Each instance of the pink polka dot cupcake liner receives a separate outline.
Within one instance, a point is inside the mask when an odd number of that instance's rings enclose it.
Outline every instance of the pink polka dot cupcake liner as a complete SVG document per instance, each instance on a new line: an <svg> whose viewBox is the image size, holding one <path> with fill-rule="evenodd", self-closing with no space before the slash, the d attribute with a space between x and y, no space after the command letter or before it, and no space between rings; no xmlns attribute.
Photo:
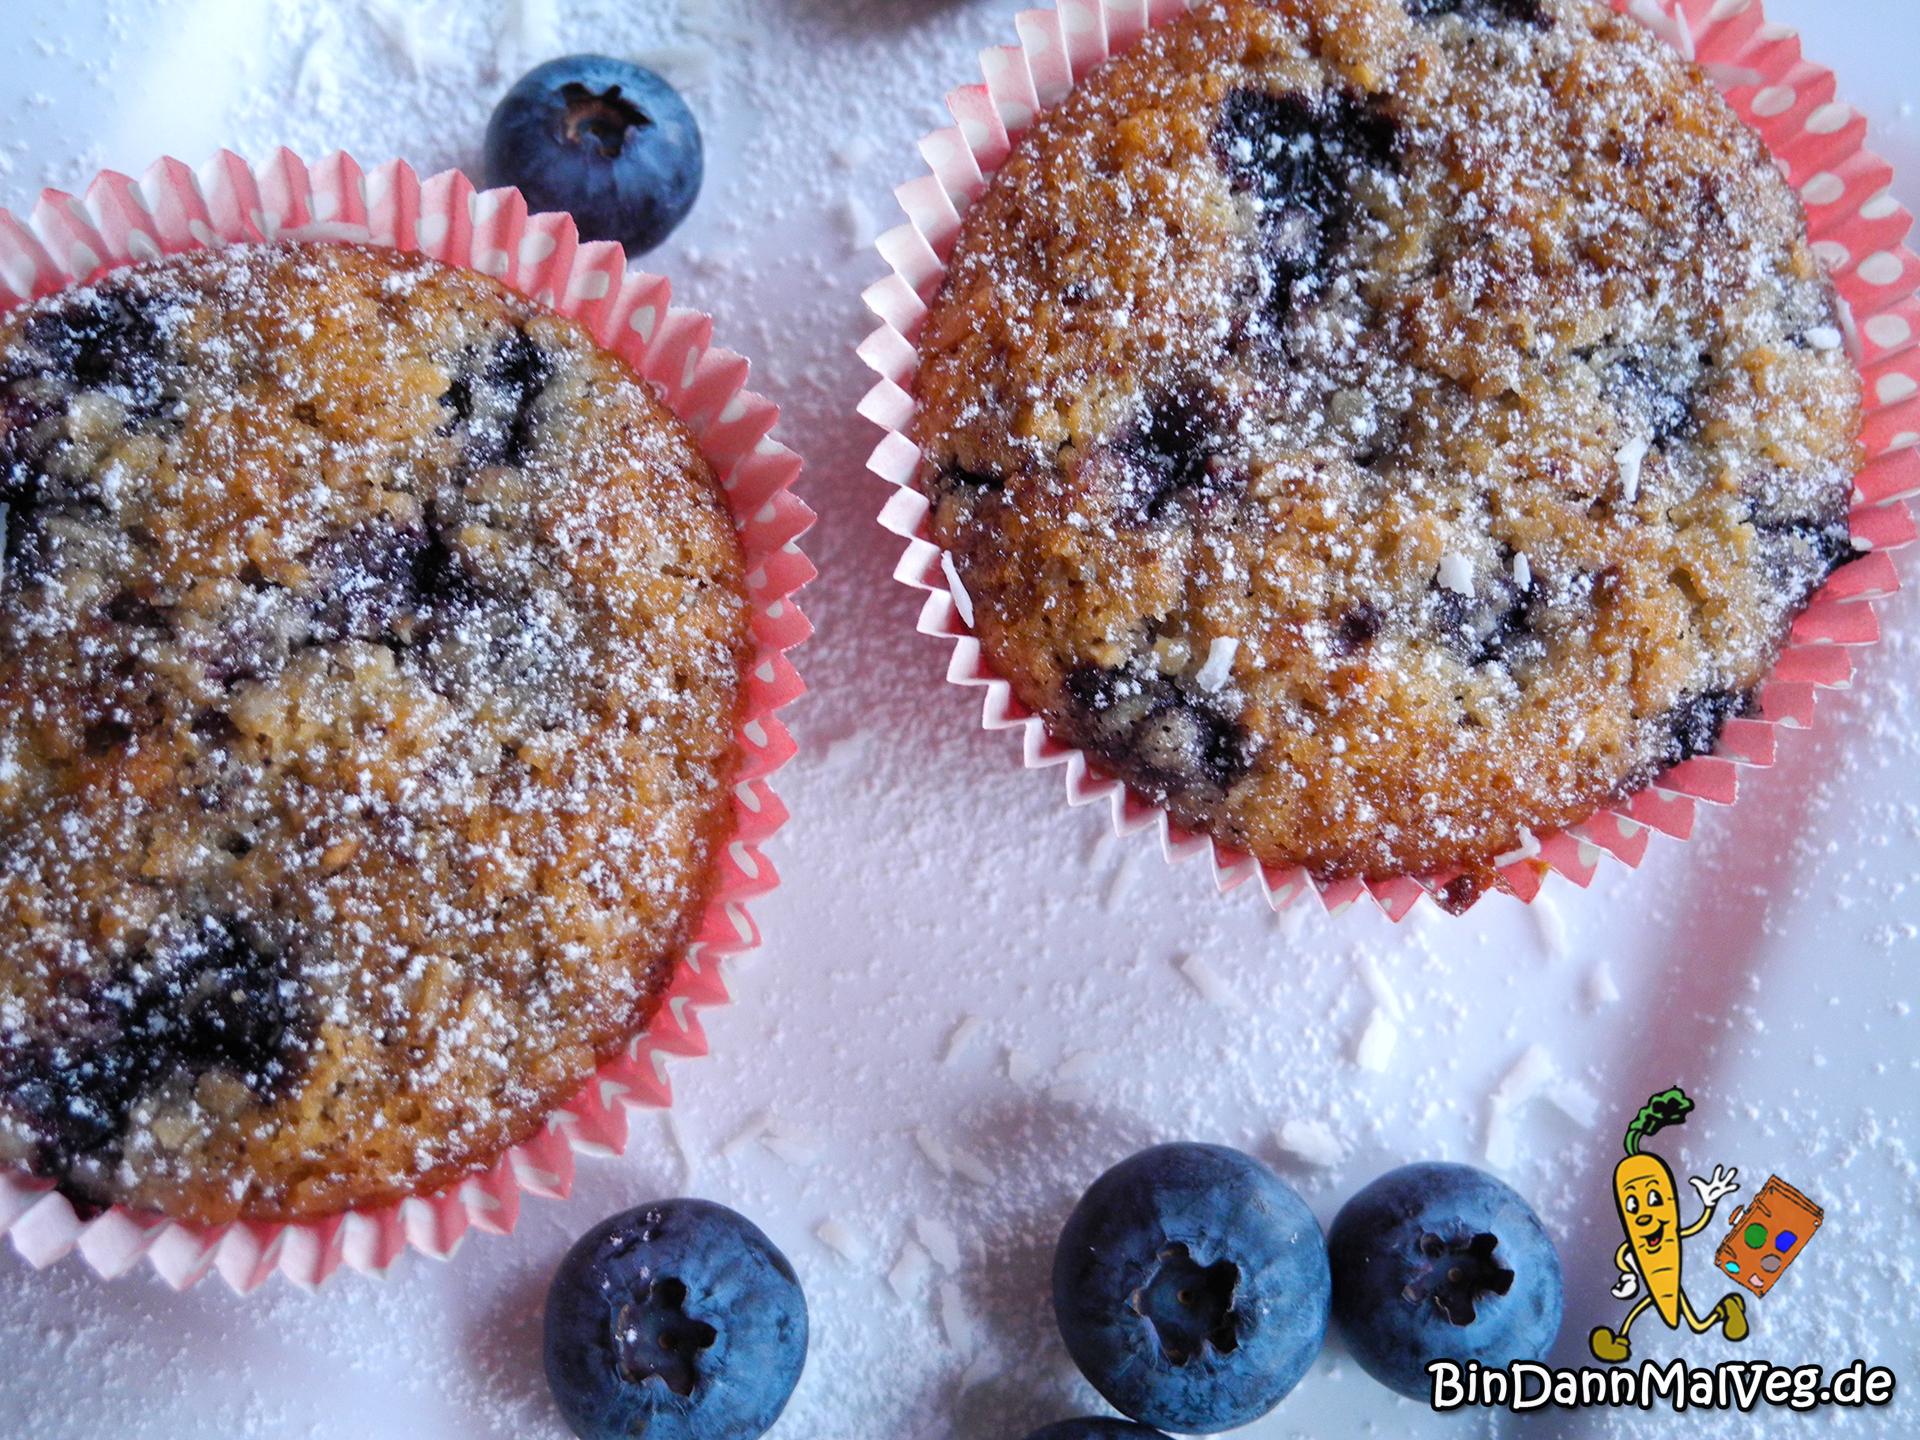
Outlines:
<svg viewBox="0 0 1920 1440"><path fill-rule="evenodd" d="M1899 588L1891 553L1917 538L1906 498L1920 492L1920 261L1905 244L1912 218L1891 196L1892 167L1865 148L1866 119L1836 99L1835 75L1802 57L1797 33L1766 21L1761 0L1611 0L1706 74L1739 115L1759 133L1806 206L1810 243L1837 286L1847 348L1864 381L1866 465L1856 479L1849 527L1858 558L1836 571L1795 622L1783 654L1760 693L1760 716L1727 721L1715 751L1671 767L1630 800L1568 828L1534 838L1500 861L1500 889L1530 902L1551 870L1588 887L1606 855L1637 868L1655 831L1685 840L1693 832L1700 804L1732 805L1741 770L1773 764L1780 730L1811 726L1818 693L1851 684L1854 649L1879 639L1874 604ZM956 89L945 98L955 124L923 137L918 147L930 171L895 191L908 220L875 243L891 272L862 297L881 323L857 349L878 378L857 409L884 432L868 468L893 488L878 523L906 542L894 578L925 595L916 628L951 645L948 683L984 691L982 726L1019 735L1025 768L1061 770L1069 806L1108 802L1116 835L1155 834L1169 864L1205 855L1221 893L1252 882L1275 910L1313 893L1334 915L1366 900L1397 921L1455 877L1449 874L1323 882L1302 869L1275 867L1181 826L1078 749L1058 742L988 665L956 593L951 563L927 532L928 501L911 487L921 454L907 433L915 411L916 333L940 287L964 216L1023 131L1106 59L1192 7L1184 0L1058 0L1057 9L1025 11L1014 18L1019 44L981 53L985 83Z"/></svg>
<svg viewBox="0 0 1920 1440"><path fill-rule="evenodd" d="M576 1154L615 1156L625 1149L629 1108L671 1104L668 1058L707 1053L698 1011L728 1001L722 961L760 942L747 904L779 883L761 848L788 818L770 779L796 748L776 714L805 690L786 653L811 632L791 596L816 573L795 543L814 515L790 490L802 467L799 457L771 437L778 408L747 388L748 360L713 344L710 317L673 306L667 278L628 269L619 244L580 242L570 216L532 213L514 188L479 191L457 170L422 180L401 160L367 172L341 152L310 166L283 148L258 168L224 151L198 174L177 159L161 159L138 180L104 171L78 196L46 191L27 221L0 209L0 311L120 267L190 250L278 240L351 241L414 251L489 275L545 307L577 320L605 347L621 355L691 429L723 487L744 548L755 645L738 736L743 763L734 785L735 828L718 861L715 892L651 1022L533 1137L447 1190L305 1223L192 1226L119 1206L85 1219L50 1182L0 1168L0 1231L37 1268L75 1251L102 1278L123 1275L145 1261L176 1290L216 1271L236 1292L249 1292L277 1273L302 1286L315 1286L343 1266L366 1273L384 1272L409 1249L448 1259L470 1232L511 1233L525 1194L564 1199L572 1185Z"/></svg>

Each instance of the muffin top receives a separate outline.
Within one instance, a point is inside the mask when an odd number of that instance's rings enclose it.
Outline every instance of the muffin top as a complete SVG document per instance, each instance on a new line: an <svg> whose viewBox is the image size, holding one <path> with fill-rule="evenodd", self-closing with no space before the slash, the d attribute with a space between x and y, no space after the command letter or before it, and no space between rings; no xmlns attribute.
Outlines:
<svg viewBox="0 0 1920 1440"><path fill-rule="evenodd" d="M726 832L749 638L738 541L713 475L684 426L587 332L478 275L386 249L278 244L196 253L125 271L19 308L0 325L0 502L6 509L0 588L0 1159L57 1179L76 1200L152 1207L185 1221L300 1219L446 1185L526 1137L648 1018L700 915Z"/></svg>
<svg viewBox="0 0 1920 1440"><path fill-rule="evenodd" d="M1632 21L1584 0L1215 0L1109 61L1023 135L968 215L918 344L916 439L933 538L951 553L990 663L1052 728L1193 829L1318 877L1428 875L1455 907L1470 903L1527 835L1577 822L1714 742L1725 719L1749 709L1798 609L1851 550L1845 514L1858 455L1859 383L1798 205L1764 148L1703 77Z"/></svg>

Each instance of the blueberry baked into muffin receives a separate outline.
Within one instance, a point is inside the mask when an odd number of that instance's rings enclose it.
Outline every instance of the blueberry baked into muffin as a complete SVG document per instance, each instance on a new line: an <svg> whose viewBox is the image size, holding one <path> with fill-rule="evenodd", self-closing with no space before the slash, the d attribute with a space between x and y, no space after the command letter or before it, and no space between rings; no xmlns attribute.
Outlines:
<svg viewBox="0 0 1920 1440"><path fill-rule="evenodd" d="M193 1222L302 1219L441 1187L526 1137L647 1019L697 921L727 832L748 637L739 545L714 478L684 426L581 328L472 273L374 247L277 245L194 254L115 274L23 307L0 324L0 500L6 508L0 591L0 1164L30 1167L85 1204L129 1203Z"/></svg>
<svg viewBox="0 0 1920 1440"><path fill-rule="evenodd" d="M1797 611L1850 551L1846 509L1859 455L1859 383L1798 205L1764 148L1695 69L1629 20L1584 0L1215 0L1109 61L1026 133L967 216L921 336L914 428L933 538L950 552L990 663L1052 728L1192 829L1320 878L1432 876L1454 909L1471 903L1528 835L1577 822L1714 743L1725 719L1749 712Z"/></svg>

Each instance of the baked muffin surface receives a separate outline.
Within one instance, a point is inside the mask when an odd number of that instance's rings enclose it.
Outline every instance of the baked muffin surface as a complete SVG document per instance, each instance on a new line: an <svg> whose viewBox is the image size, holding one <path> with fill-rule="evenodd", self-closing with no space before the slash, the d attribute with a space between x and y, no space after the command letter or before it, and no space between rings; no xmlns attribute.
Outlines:
<svg viewBox="0 0 1920 1440"><path fill-rule="evenodd" d="M1746 711L1805 599L1851 551L1845 517L1858 456L1859 384L1797 203L1762 146L1704 79L1631 21L1583 0L1221 0L1159 30L1102 67L1026 133L969 214L920 337L914 424L933 539L951 552L990 663L1049 725L1189 825L1274 863L1324 876L1458 875L1446 898L1466 904L1528 835L1575 823L1713 743L1726 718Z"/></svg>
<svg viewBox="0 0 1920 1440"><path fill-rule="evenodd" d="M370 246L275 245L180 256L37 301L0 324L0 499L7 507L0 603L0 1159L52 1176L81 1201L140 1205L195 1222L298 1219L444 1186L533 1132L650 1013L698 919L727 829L748 636L739 544L712 474L683 425L581 328L472 273Z"/></svg>

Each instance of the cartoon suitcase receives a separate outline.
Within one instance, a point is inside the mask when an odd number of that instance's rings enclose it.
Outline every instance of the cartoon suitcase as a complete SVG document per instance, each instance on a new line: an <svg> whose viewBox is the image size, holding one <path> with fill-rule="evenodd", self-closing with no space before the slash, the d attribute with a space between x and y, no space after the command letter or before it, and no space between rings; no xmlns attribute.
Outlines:
<svg viewBox="0 0 1920 1440"><path fill-rule="evenodd" d="M1771 1176L1751 1201L1731 1214L1731 1230L1715 1251L1716 1266L1757 1294L1764 1296L1808 1243L1823 1221L1824 1211L1777 1176Z"/></svg>

